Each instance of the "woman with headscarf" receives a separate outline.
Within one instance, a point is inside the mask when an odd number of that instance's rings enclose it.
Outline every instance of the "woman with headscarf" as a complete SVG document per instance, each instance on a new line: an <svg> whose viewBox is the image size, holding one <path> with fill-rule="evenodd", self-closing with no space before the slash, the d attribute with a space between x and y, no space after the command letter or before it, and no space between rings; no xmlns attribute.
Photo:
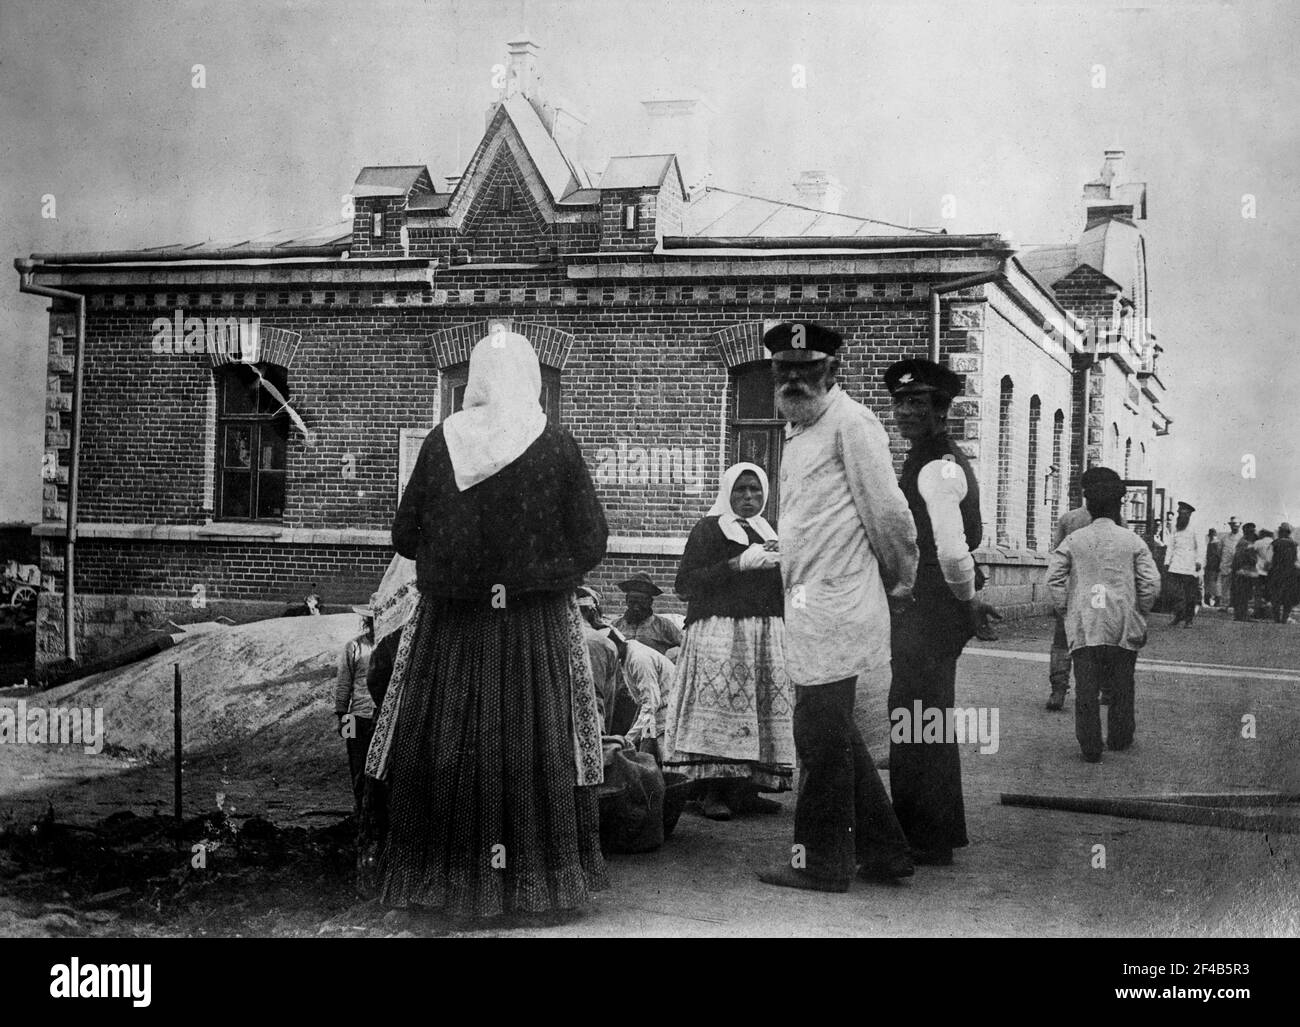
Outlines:
<svg viewBox="0 0 1300 1027"><path fill-rule="evenodd" d="M1291 523L1283 522L1279 527L1271 548L1270 563L1266 581L1266 594L1273 608L1274 622L1281 624L1288 623L1293 609L1300 601L1300 570L1296 566L1297 544L1292 538L1293 530Z"/></svg>
<svg viewBox="0 0 1300 1027"><path fill-rule="evenodd" d="M496 331L472 349L463 410L451 415L427 436L392 527L397 552L416 561L419 600L402 634L368 758L367 773L388 781L388 833L379 862L383 902L393 908L421 907L454 916L486 916L580 909L606 883L594 786L602 781L601 725L574 589L605 554L606 520L577 443L566 430L548 425L539 401L541 383L539 363L527 338Z"/></svg>
<svg viewBox="0 0 1300 1027"><path fill-rule="evenodd" d="M739 463L726 470L714 506L692 529L681 560L674 589L688 603L683 644L676 668L666 728L666 750L662 769L703 783L702 808L707 818L727 821L733 812L777 812L779 805L756 794L758 790L783 791L790 789L794 756L792 720L793 697L783 663L784 601L776 533L761 514L767 503L768 483L765 471L752 463Z"/></svg>

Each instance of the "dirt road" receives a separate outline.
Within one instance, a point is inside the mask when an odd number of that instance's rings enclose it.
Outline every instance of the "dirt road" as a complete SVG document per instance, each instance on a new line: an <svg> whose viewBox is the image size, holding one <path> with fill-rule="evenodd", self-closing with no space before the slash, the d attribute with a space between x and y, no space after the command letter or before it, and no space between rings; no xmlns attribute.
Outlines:
<svg viewBox="0 0 1300 1027"><path fill-rule="evenodd" d="M1153 617L1152 639L1137 672L1137 742L1095 766L1081 761L1073 731L1073 694L1060 714L1045 711L1048 621L1009 625L1001 641L972 648L959 664L958 704L998 711L997 752L962 751L970 845L951 868L919 868L915 878L900 886L857 885L846 895L792 893L758 884L753 869L789 858L793 800L785 795L781 814L716 823L687 811L667 846L652 854L609 858L612 884L580 919L479 928L476 933L828 936L1300 935L1300 833L1269 834L1003 806L1001 792L1113 797L1169 792L1300 791L1300 627L1234 623L1210 612L1190 631L1168 628L1168 615ZM111 864L110 831L66 835L54 848L65 865L35 865L31 843L12 844L52 803L58 823L93 824L122 809L144 816L170 811L171 765L110 753L95 756L46 746L0 746L0 820L10 819L10 845L0 845L0 934L112 934L375 935L444 933L446 925L356 901L351 888L348 831L337 823L350 802L342 750L324 699L298 708L295 739L318 738L311 760L268 735L266 751L223 758L197 752L185 775L189 818L215 811L218 792L234 826L252 822L265 838L218 849L205 872L189 868L190 850L172 848L148 823L119 817L115 830L132 836L149 873L123 875L128 894L104 900L113 877L74 856L79 846ZM298 687L328 689L328 666L300 663ZM224 828L194 819L190 832L218 837Z"/></svg>

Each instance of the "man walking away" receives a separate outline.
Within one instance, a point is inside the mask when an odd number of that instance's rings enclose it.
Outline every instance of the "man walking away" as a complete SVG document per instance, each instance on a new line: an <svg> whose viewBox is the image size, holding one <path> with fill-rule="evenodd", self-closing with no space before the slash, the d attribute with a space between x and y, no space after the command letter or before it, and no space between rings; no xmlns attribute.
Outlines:
<svg viewBox="0 0 1300 1027"><path fill-rule="evenodd" d="M1151 553L1141 538L1118 524L1125 488L1119 476L1110 468L1094 467L1083 474L1084 500L1094 522L1067 537L1050 557L1048 585L1056 611L1064 615L1076 680L1076 735L1086 762L1100 762L1103 748L1098 693L1103 687L1110 692L1106 744L1113 752L1129 748L1135 732L1134 695L1134 671L1137 655L1147 640L1147 618L1160 591L1161 579Z"/></svg>
<svg viewBox="0 0 1300 1027"><path fill-rule="evenodd" d="M1184 628L1191 628L1199 598L1198 576L1202 570L1204 558L1201 539L1190 525L1190 518L1195 509L1192 505L1180 500L1177 504L1178 513L1174 531L1170 537L1167 554L1168 576L1173 594L1174 616L1171 627L1183 622Z"/></svg>

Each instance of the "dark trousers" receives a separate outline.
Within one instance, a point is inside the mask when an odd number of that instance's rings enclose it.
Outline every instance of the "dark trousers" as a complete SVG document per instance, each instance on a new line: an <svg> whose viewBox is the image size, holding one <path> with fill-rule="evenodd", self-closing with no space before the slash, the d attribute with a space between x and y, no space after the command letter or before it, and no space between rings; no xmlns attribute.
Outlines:
<svg viewBox="0 0 1300 1027"><path fill-rule="evenodd" d="M362 801L365 789L365 765L369 747L374 731L374 719L365 717L353 717L352 722L355 727L355 738L345 738L352 787L354 794L354 807L356 814L360 818L362 807Z"/></svg>
<svg viewBox="0 0 1300 1027"><path fill-rule="evenodd" d="M890 857L907 851L907 841L853 718L856 677L820 685L796 687L793 731L801 782L795 810L794 843L803 847L807 874L841 883L850 880L859 862Z"/></svg>
<svg viewBox="0 0 1300 1027"><path fill-rule="evenodd" d="M1234 574L1233 596L1234 620L1239 621L1246 621L1250 619L1251 606L1254 596L1256 579L1242 574Z"/></svg>
<svg viewBox="0 0 1300 1027"><path fill-rule="evenodd" d="M1071 662L1068 641L1063 617L1057 613L1055 617L1055 629L1051 645L1049 660L1049 679L1051 691L1063 695L1068 694L1071 669Z"/></svg>
<svg viewBox="0 0 1300 1027"><path fill-rule="evenodd" d="M1076 685L1075 714L1077 739L1085 756L1100 756L1103 748L1100 719L1099 691L1105 690L1109 697L1106 744L1112 749L1126 749L1132 742L1135 730L1134 697L1134 672L1138 652L1111 645L1081 647L1072 653Z"/></svg>
<svg viewBox="0 0 1300 1027"><path fill-rule="evenodd" d="M896 742L891 731L890 762L890 786L895 812L912 848L920 850L942 850L968 845L961 783L960 752L956 741L928 742ZM956 666L965 637L956 621L957 612L946 605L917 602L908 610L892 619L892 676L888 709L912 711L918 699L924 709L954 707Z"/></svg>
<svg viewBox="0 0 1300 1027"><path fill-rule="evenodd" d="M1181 620L1192 623L1199 599L1199 589L1195 575L1170 573L1168 576L1173 594L1173 610L1176 623Z"/></svg>

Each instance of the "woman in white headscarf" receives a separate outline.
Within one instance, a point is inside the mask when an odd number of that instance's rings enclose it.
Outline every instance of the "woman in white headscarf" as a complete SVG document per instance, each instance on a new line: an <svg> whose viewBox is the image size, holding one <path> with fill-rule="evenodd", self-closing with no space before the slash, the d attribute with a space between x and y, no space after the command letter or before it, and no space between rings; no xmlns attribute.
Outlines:
<svg viewBox="0 0 1300 1027"><path fill-rule="evenodd" d="M536 354L524 337L498 331L480 341L472 352L463 408L428 435L394 521L393 540L398 553L415 561L419 599L402 635L367 761L368 774L388 781L388 828L379 863L383 902L394 908L419 907L461 917L578 909L606 883L594 786L602 780L601 724L574 589L605 554L606 520L577 444L567 430L549 425L539 403L541 380Z"/></svg>
<svg viewBox="0 0 1300 1027"><path fill-rule="evenodd" d="M711 819L728 820L733 812L776 812L780 806L756 792L789 790L794 760L792 723L793 697L783 661L784 604L777 535L761 514L767 503L768 483L764 470L751 463L739 463L726 470L713 508L691 531L677 574L675 591L688 602L683 645L677 664L667 721L663 770L702 782L702 812Z"/></svg>

